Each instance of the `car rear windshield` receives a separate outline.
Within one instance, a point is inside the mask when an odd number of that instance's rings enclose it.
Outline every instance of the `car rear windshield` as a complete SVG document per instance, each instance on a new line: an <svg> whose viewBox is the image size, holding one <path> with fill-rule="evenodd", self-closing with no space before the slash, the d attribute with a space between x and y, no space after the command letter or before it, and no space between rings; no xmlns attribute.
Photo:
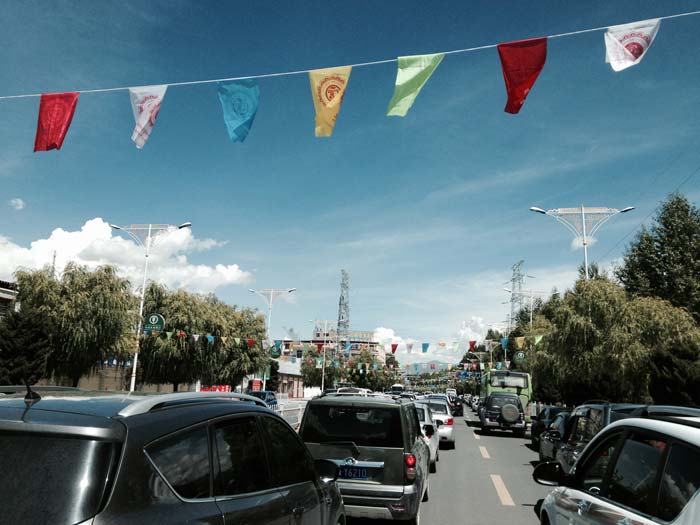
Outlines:
<svg viewBox="0 0 700 525"><path fill-rule="evenodd" d="M434 413L443 414L448 414L448 408L446 404L444 403L429 403L430 410Z"/></svg>
<svg viewBox="0 0 700 525"><path fill-rule="evenodd" d="M307 412L301 434L303 440L310 443L343 442L352 441L358 446L398 448L403 448L403 437L400 412L398 408L388 407L370 407L319 405L312 405L307 408Z"/></svg>
<svg viewBox="0 0 700 525"><path fill-rule="evenodd" d="M114 443L71 437L0 431L0 441L2 448L0 455L0 471L7 484L0 492L0 506L3 523L38 523L75 524L94 516L98 511L106 489L106 484L116 448Z"/></svg>
<svg viewBox="0 0 700 525"><path fill-rule="evenodd" d="M494 396L489 399L488 406L490 408L498 409L502 408L505 404L512 404L521 409L521 402L517 396Z"/></svg>
<svg viewBox="0 0 700 525"><path fill-rule="evenodd" d="M510 373L492 373L490 382L492 387L528 388L528 380L527 375L514 374Z"/></svg>

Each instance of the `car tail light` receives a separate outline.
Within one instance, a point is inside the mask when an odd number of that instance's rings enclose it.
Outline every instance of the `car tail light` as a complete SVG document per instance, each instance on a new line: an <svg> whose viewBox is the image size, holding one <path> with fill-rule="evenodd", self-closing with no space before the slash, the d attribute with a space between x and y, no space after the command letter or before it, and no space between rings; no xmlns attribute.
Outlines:
<svg viewBox="0 0 700 525"><path fill-rule="evenodd" d="M452 426L454 421L453 418L447 418L445 425L450 426Z"/></svg>
<svg viewBox="0 0 700 525"><path fill-rule="evenodd" d="M406 464L405 473L405 477L407 481L412 482L416 480L417 474L415 466L416 464L416 456L412 454L405 454L405 466Z"/></svg>

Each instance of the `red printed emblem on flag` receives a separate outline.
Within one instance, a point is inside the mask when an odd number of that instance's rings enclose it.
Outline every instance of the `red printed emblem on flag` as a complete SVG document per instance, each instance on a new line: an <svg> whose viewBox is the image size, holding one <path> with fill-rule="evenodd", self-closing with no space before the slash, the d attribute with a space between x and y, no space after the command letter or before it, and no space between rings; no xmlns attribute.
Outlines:
<svg viewBox="0 0 700 525"><path fill-rule="evenodd" d="M77 104L79 92L71 92L69 93L62 93L42 94L40 102L37 130L35 138L35 142L34 151L47 151L52 149L56 149L60 150L72 120Z"/></svg>

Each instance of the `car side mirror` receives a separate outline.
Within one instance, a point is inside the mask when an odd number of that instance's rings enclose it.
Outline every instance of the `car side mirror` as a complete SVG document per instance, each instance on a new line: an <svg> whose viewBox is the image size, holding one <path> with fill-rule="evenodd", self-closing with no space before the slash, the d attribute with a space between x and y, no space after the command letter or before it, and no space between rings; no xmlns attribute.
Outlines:
<svg viewBox="0 0 700 525"><path fill-rule="evenodd" d="M434 435L435 431L435 430L434 426L430 424L427 424L423 426L423 428L427 437L430 438Z"/></svg>
<svg viewBox="0 0 700 525"><path fill-rule="evenodd" d="M565 474L561 466L558 462L546 462L538 465L534 470L532 474L532 478L536 483L547 486L555 486L566 485L569 479L569 476Z"/></svg>
<svg viewBox="0 0 700 525"><path fill-rule="evenodd" d="M323 483L335 482L338 478L339 473L338 470L338 466L333 462L329 460L323 459L317 459L314 463L316 472Z"/></svg>

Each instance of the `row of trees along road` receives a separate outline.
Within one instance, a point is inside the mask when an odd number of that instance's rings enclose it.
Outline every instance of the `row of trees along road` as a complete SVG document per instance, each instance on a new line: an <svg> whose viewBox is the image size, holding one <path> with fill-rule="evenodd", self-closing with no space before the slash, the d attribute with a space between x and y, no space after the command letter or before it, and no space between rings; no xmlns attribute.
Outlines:
<svg viewBox="0 0 700 525"><path fill-rule="evenodd" d="M700 220L700 211L683 196L675 194L662 204L652 225L641 230L627 248L621 263L610 275L603 274L595 264L591 268L591 280L580 277L571 290L561 293L554 292L548 300L535 302L532 330L529 325L529 310L521 310L516 327L511 333L508 348L510 357L515 337L526 336L527 358L523 363L514 363L514 368L532 372L536 399L547 402L563 401L573 405L593 398L624 402L646 402L660 404L700 405ZM545 336L538 345L533 345L536 334Z"/></svg>
<svg viewBox="0 0 700 525"><path fill-rule="evenodd" d="M0 384L34 383L42 377L76 386L81 377L103 366L104 361L114 357L121 361L129 360L135 349L135 329L137 321L138 301L129 282L117 275L115 267L105 266L92 270L73 264L68 264L58 279L49 268L34 271L24 270L15 273L20 311L9 313L0 323ZM176 390L181 383L191 383L200 378L204 384L239 384L245 375L264 369L269 360L261 344L264 332L264 317L254 310L227 305L212 295L203 296L179 290L171 291L157 284L150 284L146 291L144 313L161 313L165 319L165 331L182 331L189 335L202 334L197 343L190 337L142 336L138 373L139 383L171 383ZM253 348L249 348L246 341L249 337L257 341ZM214 343L208 343L205 334L217 336ZM219 337L228 336L226 345Z"/></svg>

